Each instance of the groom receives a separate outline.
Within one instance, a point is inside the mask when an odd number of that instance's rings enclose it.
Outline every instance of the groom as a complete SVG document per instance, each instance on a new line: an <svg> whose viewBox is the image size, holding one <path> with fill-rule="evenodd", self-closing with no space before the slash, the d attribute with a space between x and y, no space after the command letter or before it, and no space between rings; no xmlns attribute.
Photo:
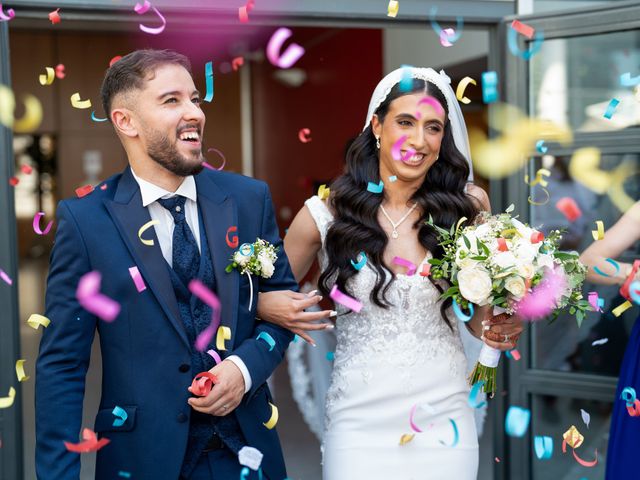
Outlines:
<svg viewBox="0 0 640 480"><path fill-rule="evenodd" d="M253 243L257 237L281 247L268 187L263 183L243 176L202 169L201 142L205 121L187 57L171 51L143 50L127 54L107 70L101 92L104 109L127 153L130 166L85 197L61 201L57 209L58 225L46 291L46 315L52 323L44 329L36 368L36 464L38 479L79 479L80 455L67 450L64 442L80 443L83 396L94 331L99 333L102 356L102 395L94 432L110 441L97 452L96 479L240 479L238 452L247 445L263 453L262 474L272 480L283 480L286 476L282 453L272 419L271 395L265 382L280 362L293 335L283 328L254 320L258 291L294 290L298 289L282 247L279 251L273 275L268 280L252 275L253 291L247 275L224 271L239 243ZM93 270L101 273L101 293L120 303L120 312L114 321L103 321L79 305L75 291L82 276ZM218 295L221 305L221 325L229 328L232 336L216 346L216 338L201 352L194 348L197 335L210 324L213 311L187 288L191 280L197 278ZM196 398L187 390L197 373L208 370L218 378L209 395ZM138 292L129 268L136 266L147 288ZM140 229L152 220L157 223L141 233ZM247 479L259 478L252 469Z"/></svg>

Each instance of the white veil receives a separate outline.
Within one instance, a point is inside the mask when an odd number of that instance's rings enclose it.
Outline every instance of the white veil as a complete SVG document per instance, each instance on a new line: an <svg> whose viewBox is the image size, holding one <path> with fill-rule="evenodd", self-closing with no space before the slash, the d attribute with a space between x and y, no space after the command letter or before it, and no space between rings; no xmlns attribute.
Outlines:
<svg viewBox="0 0 640 480"><path fill-rule="evenodd" d="M375 89L370 101L367 116L363 130L368 127L375 112L385 100L395 85L400 83L406 77L428 81L434 84L442 93L446 100L449 119L455 144L458 149L468 162L470 172L468 182L473 181L473 171L468 136L466 126L459 103L450 84L451 80L442 69L439 73L431 68L419 68L406 66L397 69L388 74L380 81Z"/></svg>

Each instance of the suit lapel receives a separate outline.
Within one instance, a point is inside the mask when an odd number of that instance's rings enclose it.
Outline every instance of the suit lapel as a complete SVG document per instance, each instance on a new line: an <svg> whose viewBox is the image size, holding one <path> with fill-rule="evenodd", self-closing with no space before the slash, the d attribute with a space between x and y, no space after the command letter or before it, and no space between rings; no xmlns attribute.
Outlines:
<svg viewBox="0 0 640 480"><path fill-rule="evenodd" d="M138 237L140 227L151 220L148 210L142 206L142 201L139 187L128 167L121 177L113 200L104 200L105 205L111 216L145 281L155 296L180 337L190 349L189 343L179 310L166 263L162 254L154 228L148 228L143 237L147 239L153 239L155 245L149 246L142 243Z"/></svg>
<svg viewBox="0 0 640 480"><path fill-rule="evenodd" d="M237 212L237 207L233 198L224 194L219 187L205 172L195 176L198 199L198 205L201 211L208 244L210 249L217 289L217 294L221 304L221 324L230 327L232 334L229 350L233 349L236 339L236 330L238 311L239 283L239 275L236 270L228 273L224 270L229 263L234 249L228 246L226 242L226 235L229 227L238 225Z"/></svg>

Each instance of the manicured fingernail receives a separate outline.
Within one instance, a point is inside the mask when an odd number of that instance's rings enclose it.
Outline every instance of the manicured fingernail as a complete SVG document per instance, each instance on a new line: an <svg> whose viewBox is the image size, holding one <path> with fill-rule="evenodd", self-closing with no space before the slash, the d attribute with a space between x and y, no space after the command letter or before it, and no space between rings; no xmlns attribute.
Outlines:
<svg viewBox="0 0 640 480"><path fill-rule="evenodd" d="M319 300L317 301L321 301L323 298L323 296L319 295Z"/></svg>
<svg viewBox="0 0 640 480"><path fill-rule="evenodd" d="M328 316L333 317L337 317L337 311L331 311L330 315Z"/></svg>
<svg viewBox="0 0 640 480"><path fill-rule="evenodd" d="M317 289L315 290L310 291L307 295L310 297L311 297L317 294L318 290Z"/></svg>
<svg viewBox="0 0 640 480"><path fill-rule="evenodd" d="M483 331L491 330L489 329L492 328L488 325L485 325L484 327L483 325Z"/></svg>
<svg viewBox="0 0 640 480"><path fill-rule="evenodd" d="M312 343L310 344L314 347L317 347L317 344L316 343Z"/></svg>
<svg viewBox="0 0 640 480"><path fill-rule="evenodd" d="M489 323L489 321L488 320L484 320L480 323L482 323L482 325L488 325Z"/></svg>
<svg viewBox="0 0 640 480"><path fill-rule="evenodd" d="M325 329L327 329L331 330L335 328L336 327L332 324L326 324Z"/></svg>

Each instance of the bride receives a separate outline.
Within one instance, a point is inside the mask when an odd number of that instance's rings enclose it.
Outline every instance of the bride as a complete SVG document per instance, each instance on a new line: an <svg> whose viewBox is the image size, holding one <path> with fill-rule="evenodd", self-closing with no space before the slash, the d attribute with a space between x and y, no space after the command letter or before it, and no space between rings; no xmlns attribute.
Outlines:
<svg viewBox="0 0 640 480"><path fill-rule="evenodd" d="M337 339L331 385L327 394L325 430L323 438L323 476L325 480L352 478L381 479L455 478L461 480L477 478L478 448L473 411L468 402L469 389L465 375L466 363L456 317L451 313L450 302L438 300L445 283L419 274L429 258L442 254L435 232L424 224L430 215L437 224L448 229L463 217L474 219L481 209L490 210L488 198L484 190L467 182L470 173L468 140L462 114L446 76L431 69L405 67L389 74L377 85L370 103L365 128L348 151L346 171L331 186L331 195L325 202L316 196L309 199L294 219L283 242L296 279L302 279L318 254L322 271L318 284L322 295L329 295L333 287L363 303L359 313L337 304L336 330ZM479 308L465 327L490 345L505 351L512 348L522 328L517 320L491 316L486 308ZM285 321L262 310L261 317L295 330L325 328L310 322ZM407 275L407 261L416 266L417 274ZM366 257L366 265L356 268L362 258ZM381 193L368 185L377 186L383 185ZM410 428L410 417L416 428Z"/></svg>

